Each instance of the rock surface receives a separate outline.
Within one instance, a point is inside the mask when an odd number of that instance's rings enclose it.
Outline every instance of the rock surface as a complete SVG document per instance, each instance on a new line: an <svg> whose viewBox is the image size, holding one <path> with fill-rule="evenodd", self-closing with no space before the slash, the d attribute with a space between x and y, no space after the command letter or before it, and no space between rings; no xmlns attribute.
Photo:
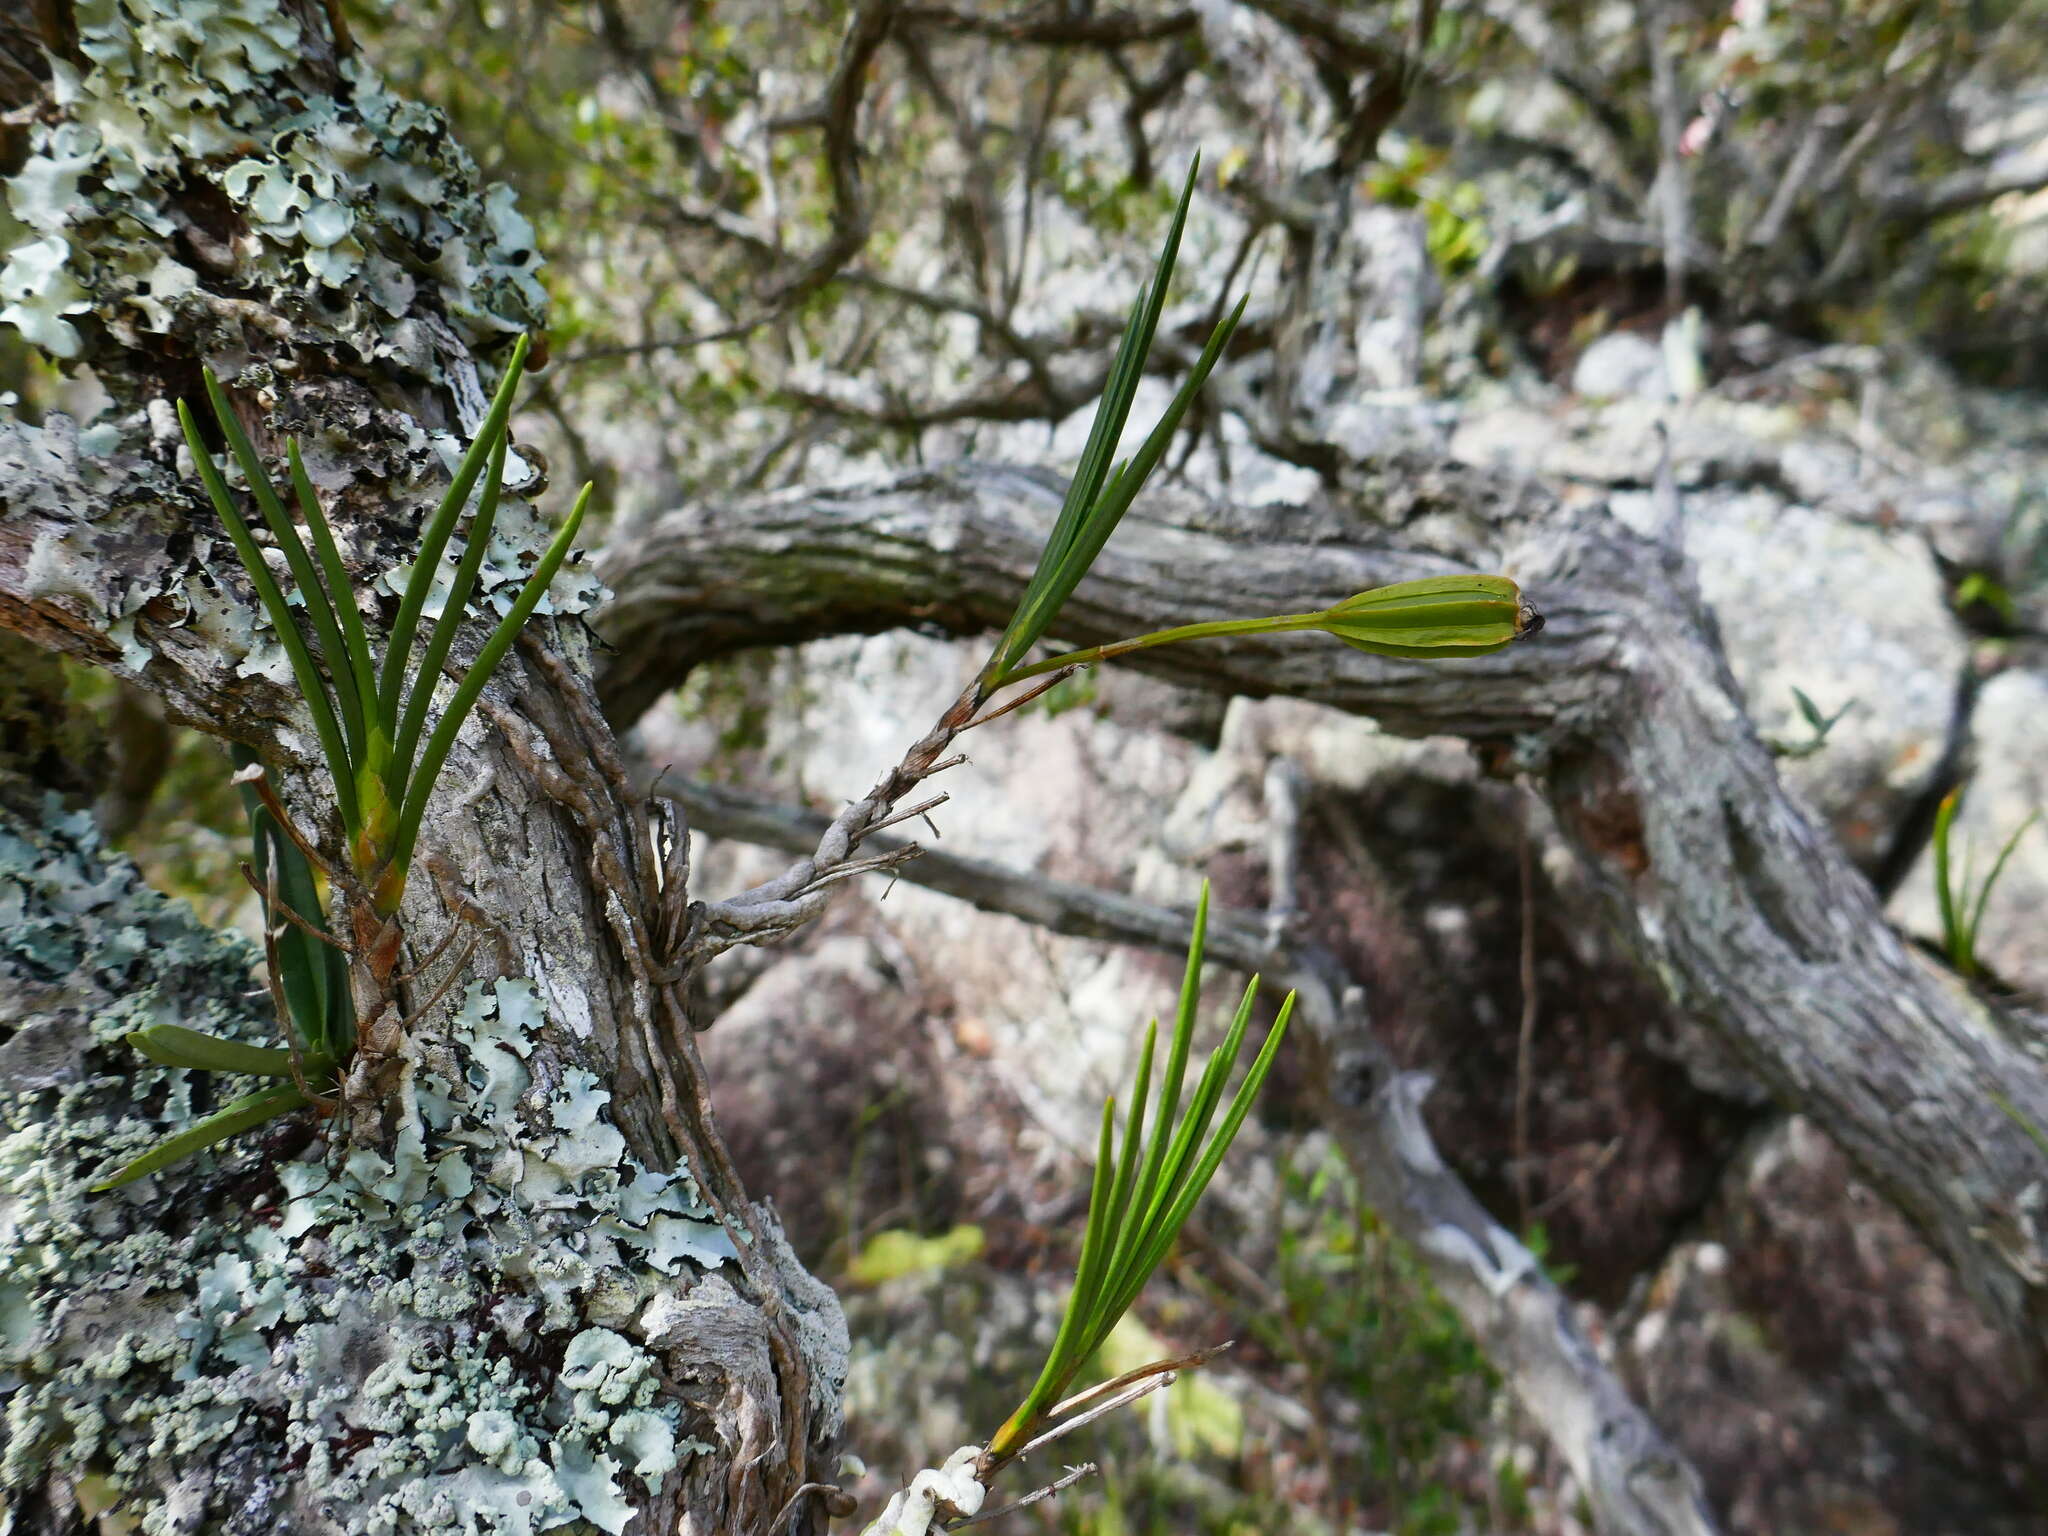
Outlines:
<svg viewBox="0 0 2048 1536"><path fill-rule="evenodd" d="M1949 1272L1904 1223L1856 1180L1839 1150L1796 1116L1765 1133L1732 1168L1695 1238L1678 1247L1657 1273L1620 1350L1654 1415L1686 1446L1734 1531L1843 1532L1860 1536L2027 1536L2040 1530L2039 1469L2048 1462L2048 1411L2005 1345L1976 1319Z"/></svg>
<svg viewBox="0 0 2048 1536"><path fill-rule="evenodd" d="M1670 394L1664 352L1655 341L1632 332L1618 331L1598 338L1584 350L1573 370L1572 389L1581 397L1599 400L1630 397L1662 401Z"/></svg>

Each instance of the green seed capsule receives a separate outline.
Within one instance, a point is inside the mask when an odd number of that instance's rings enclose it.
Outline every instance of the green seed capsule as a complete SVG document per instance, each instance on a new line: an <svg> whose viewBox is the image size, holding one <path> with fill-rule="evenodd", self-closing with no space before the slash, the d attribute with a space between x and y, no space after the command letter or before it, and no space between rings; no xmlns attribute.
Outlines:
<svg viewBox="0 0 2048 1536"><path fill-rule="evenodd" d="M1202 621L1064 654L1008 670L1002 681L1018 682L1063 668L1094 663L1158 646L1213 637L1324 631L1359 649L1387 656L1442 661L1488 654L1542 629L1544 618L1523 601L1517 584L1506 576L1455 575L1411 581L1365 591L1324 610L1251 619Z"/></svg>
<svg viewBox="0 0 2048 1536"><path fill-rule="evenodd" d="M1543 618L1523 602L1516 582L1503 576L1458 575L1411 581L1366 591L1326 609L1316 626L1360 650L1387 656L1438 659L1489 654L1541 629Z"/></svg>

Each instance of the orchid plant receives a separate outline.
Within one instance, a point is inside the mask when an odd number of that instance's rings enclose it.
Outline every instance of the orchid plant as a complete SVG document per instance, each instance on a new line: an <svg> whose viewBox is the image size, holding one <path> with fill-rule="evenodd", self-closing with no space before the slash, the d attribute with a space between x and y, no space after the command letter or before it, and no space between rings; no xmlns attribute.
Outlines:
<svg viewBox="0 0 2048 1536"><path fill-rule="evenodd" d="M434 692L463 626L496 518L509 442L508 420L529 347L524 337L517 341L491 405L420 539L380 661L370 642L353 585L294 439L286 443L287 477L304 526L303 537L215 375L204 375L211 411L295 586L311 637L267 562L187 403L177 404L186 442L203 484L286 654L321 747L348 860L331 864L289 816L254 757L243 752L238 775L251 828L253 863L245 868L264 905L267 974L286 1042L283 1048L257 1047L162 1023L129 1034L133 1046L159 1064L271 1080L175 1133L101 1179L96 1191L129 1183L283 1114L311 1106L331 1114L336 1089L372 1092L375 1066L395 1048L409 1022L397 1002L404 931L398 914L427 804L465 718L539 604L574 543L591 493L588 485L437 714ZM417 659L413 648L434 580L466 505L482 487L444 604ZM347 914L343 937L326 924L317 877L323 877Z"/></svg>

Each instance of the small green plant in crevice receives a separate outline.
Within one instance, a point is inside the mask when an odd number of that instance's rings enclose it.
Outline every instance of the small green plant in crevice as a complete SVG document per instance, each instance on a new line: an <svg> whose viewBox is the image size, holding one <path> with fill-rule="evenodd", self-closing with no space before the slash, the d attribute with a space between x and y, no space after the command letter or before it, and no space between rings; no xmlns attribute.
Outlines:
<svg viewBox="0 0 2048 1536"><path fill-rule="evenodd" d="M1952 826L1961 806L1961 786L1945 795L1936 812L1932 840L1936 894L1941 924L1943 951L1953 968L1966 979L1976 979L1982 972L1976 948L1984 912L2016 846L2039 818L2039 812L2031 813L2005 841L1980 885L1973 880L1973 855L1966 855L1960 873L1956 869L1951 854Z"/></svg>
<svg viewBox="0 0 2048 1536"><path fill-rule="evenodd" d="M1366 178L1366 188L1375 203L1395 208L1423 210L1426 247L1435 265L1448 278L1470 271L1486 253L1490 236L1484 217L1486 199L1483 188L1476 182L1457 180L1444 174L1448 152L1411 142L1397 148L1393 142L1387 146L1390 152Z"/></svg>
<svg viewBox="0 0 2048 1536"><path fill-rule="evenodd" d="M1548 1226L1542 1220L1531 1220L1518 1236L1536 1263L1539 1272L1561 1291L1569 1291L1577 1280L1579 1269L1576 1264L1553 1259L1554 1243Z"/></svg>
<svg viewBox="0 0 2048 1536"><path fill-rule="evenodd" d="M1957 614L1979 632L1996 635L2009 635L2018 625L2018 609L2011 592L2001 579L1986 571L1969 571L1958 580L1953 590L1952 605Z"/></svg>
<svg viewBox="0 0 2048 1536"><path fill-rule="evenodd" d="M1101 1346L1167 1254L1247 1115L1285 1036L1295 997L1289 993L1253 1062L1211 1134L1226 1082L1242 1048L1260 984L1256 976L1248 983L1222 1044L1211 1057L1183 1109L1182 1096L1199 1002L1209 897L1206 882L1197 909L1171 1040L1148 1135L1144 1120L1151 1091L1158 1021L1149 1026L1141 1049L1132 1099L1119 1148L1115 1097L1104 1103L1086 1226L1071 1294L1048 1357L1030 1391L986 1446L980 1475L982 1481L1080 1405L1061 1402L1076 1375ZM1085 1395L1094 1398L1113 1390L1142 1370Z"/></svg>
<svg viewBox="0 0 2048 1536"><path fill-rule="evenodd" d="M1811 733L1808 738L1798 741L1771 739L1766 743L1772 755L1782 758L1796 760L1812 756L1824 748L1831 732L1855 705L1857 701L1852 698L1831 714L1825 714L1803 690L1793 686L1791 691L1802 718Z"/></svg>
<svg viewBox="0 0 2048 1536"><path fill-rule="evenodd" d="M130 1182L281 1114L326 1102L337 1087L359 1100L371 1099L407 1024L396 1002L404 932L398 916L427 802L464 721L573 546L589 500L589 485L428 729L434 690L465 617L495 521L509 439L508 420L529 344L521 337L480 429L422 534L380 663L369 641L350 580L294 439L287 442L288 481L307 533L302 537L217 378L204 375L212 413L291 575L313 636L309 644L185 401L177 405L185 439L206 490L284 650L319 740L348 856L338 865L321 858L316 839L296 828L254 758L246 755L235 780L244 792L255 860L248 871L264 903L266 961L286 1044L282 1049L255 1047L172 1026L152 1026L128 1037L138 1050L164 1065L271 1079L272 1083L179 1131L93 1185L99 1191ZM433 581L464 508L481 481L481 495L443 607L415 664L413 649ZM339 936L325 922L317 876L324 876L349 918Z"/></svg>

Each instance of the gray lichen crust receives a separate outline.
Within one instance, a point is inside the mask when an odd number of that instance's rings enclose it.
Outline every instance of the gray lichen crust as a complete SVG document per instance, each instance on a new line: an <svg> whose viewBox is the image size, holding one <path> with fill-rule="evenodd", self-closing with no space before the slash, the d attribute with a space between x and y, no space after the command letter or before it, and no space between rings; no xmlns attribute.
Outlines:
<svg viewBox="0 0 2048 1536"><path fill-rule="evenodd" d="M10 208L35 237L13 248L0 275L1 316L56 358L78 358L90 350L76 317L88 314L116 340L144 354L153 350L143 333L169 333L196 308L229 323L276 321L257 306L208 291L218 277L232 274L237 292L298 295L300 308L318 307L318 327L355 344L363 362L389 359L433 377L426 332L390 334L390 320L432 313L476 343L493 333L534 329L545 308L532 232L506 186L486 186L438 113L391 93L359 57L316 58L339 78L337 90L291 90L287 77L326 43L277 0L84 0L77 6L78 46L87 68L55 60L55 95L66 116L34 128L29 159L9 184ZM207 183L203 196L187 180L195 173Z"/></svg>
<svg viewBox="0 0 2048 1536"><path fill-rule="evenodd" d="M13 510L109 501L154 527L119 564L126 579L109 591L84 579L113 533L91 524L38 538L29 559L29 596L65 601L119 648L103 659L134 675L150 661L135 624L144 610L225 647L246 676L288 680L283 654L233 580L213 576L227 545L185 514L194 492L162 463L177 454L175 426L160 400L141 412L118 410L169 355L208 357L234 387L279 401L279 431L298 434L322 492L383 483L372 505L437 494L462 445L456 436L302 374L305 349L327 353L344 370L448 391L462 429L482 414L483 390L470 354L546 322L533 233L505 184L487 184L437 112L393 94L360 57L304 59L326 42L276 0L184 4L89 0L78 7L79 49L87 68L56 59L53 98L63 111L31 129L28 158L8 184L9 207L27 234L0 258L0 317L55 358L90 364L115 397L118 411L81 431L60 415L35 428L0 415L0 501ZM536 465L514 462L513 487L479 576L483 605L503 611L547 537L526 500L544 481ZM403 582L402 555L346 510L339 520L354 563L372 568L372 586ZM545 612L583 612L599 592L594 577L573 568L562 572ZM334 90L304 88L296 77L316 65ZM186 364L172 389L197 386Z"/></svg>
<svg viewBox="0 0 2048 1536"><path fill-rule="evenodd" d="M41 826L0 823L0 1029L0 1365L7 1401L0 1479L0 1531L34 1507L116 1508L120 1527L150 1533L268 1530L534 1532L577 1523L618 1533L686 1457L712 1448L691 1437L679 1394L663 1387L697 1279L735 1256L687 1171L640 1168L605 1115L609 1094L579 1069L545 1081L528 1069L545 1019L530 982L472 985L428 1072L409 1071L402 1130L391 1161L361 1149L334 1167L317 1147L281 1163L276 1149L228 1146L114 1197L89 1197L85 1185L109 1163L207 1107L195 1075L138 1064L119 1036L155 1019L261 1040L271 1031L250 995L253 946L207 930L99 847L88 818L51 809ZM844 1359L844 1337L827 1296L815 1345Z"/></svg>

